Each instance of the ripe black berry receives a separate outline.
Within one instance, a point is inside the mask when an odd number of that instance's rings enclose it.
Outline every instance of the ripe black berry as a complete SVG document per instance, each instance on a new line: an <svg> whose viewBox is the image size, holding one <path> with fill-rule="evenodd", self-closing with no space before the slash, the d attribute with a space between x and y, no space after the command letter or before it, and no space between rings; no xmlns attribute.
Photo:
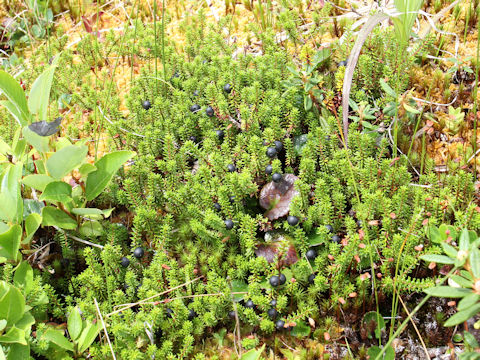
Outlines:
<svg viewBox="0 0 480 360"><path fill-rule="evenodd" d="M274 318L277 316L277 312L276 309L272 308L270 308L267 312L268 316L273 319Z"/></svg>
<svg viewBox="0 0 480 360"><path fill-rule="evenodd" d="M216 130L216 134L219 140L222 141L223 141L224 135L224 134L223 130Z"/></svg>
<svg viewBox="0 0 480 360"><path fill-rule="evenodd" d="M235 311L232 310L231 312L230 310L228 314L231 319L235 319Z"/></svg>
<svg viewBox="0 0 480 360"><path fill-rule="evenodd" d="M174 313L172 309L168 308L166 310L167 315L166 313L166 317L168 318L172 318L173 313Z"/></svg>
<svg viewBox="0 0 480 360"><path fill-rule="evenodd" d="M151 104L149 100L145 100L144 102L143 100L142 106L145 110L149 110L151 108Z"/></svg>
<svg viewBox="0 0 480 360"><path fill-rule="evenodd" d="M268 164L270 165L267 165L265 169L265 173L268 175L272 173L273 169L272 165Z"/></svg>
<svg viewBox="0 0 480 360"><path fill-rule="evenodd" d="M248 308L253 309L255 306L252 300L248 300L245 304L245 307Z"/></svg>
<svg viewBox="0 0 480 360"><path fill-rule="evenodd" d="M275 325L277 330L284 330L285 328L284 329L285 322L282 320L278 320Z"/></svg>
<svg viewBox="0 0 480 360"><path fill-rule="evenodd" d="M276 183L280 182L282 179L282 175L279 173L274 173L272 176L272 180Z"/></svg>
<svg viewBox="0 0 480 360"><path fill-rule="evenodd" d="M138 247L136 248L135 248L133 253L134 257L136 257L138 259L143 257L144 253L144 252L143 248L139 247Z"/></svg>
<svg viewBox="0 0 480 360"><path fill-rule="evenodd" d="M200 110L202 108L197 104L195 104L191 106L190 109L191 112L194 113Z"/></svg>
<svg viewBox="0 0 480 360"><path fill-rule="evenodd" d="M272 158L276 156L277 155L277 151L275 147L268 147L266 153L266 155L270 158Z"/></svg>
<svg viewBox="0 0 480 360"><path fill-rule="evenodd" d="M228 219L224 221L226 229L229 230L233 229L234 225L233 221L230 219Z"/></svg>
<svg viewBox="0 0 480 360"><path fill-rule="evenodd" d="M281 141L275 140L277 141L274 141L275 148L278 154L279 153L283 150L283 143Z"/></svg>
<svg viewBox="0 0 480 360"><path fill-rule="evenodd" d="M190 140L196 144L197 142L198 144L198 140L196 136L190 136L189 140Z"/></svg>
<svg viewBox="0 0 480 360"><path fill-rule="evenodd" d="M223 89L224 89L225 92L229 94L231 92L232 88L232 86L231 85L227 83L228 84L225 84Z"/></svg>
<svg viewBox="0 0 480 360"><path fill-rule="evenodd" d="M214 207L217 211L221 211L221 209L222 209L220 204L216 202L214 203Z"/></svg>
<svg viewBox="0 0 480 360"><path fill-rule="evenodd" d="M340 61L338 64L338 67L342 66L346 67L347 63L347 60L342 60L344 61Z"/></svg>
<svg viewBox="0 0 480 360"><path fill-rule="evenodd" d="M229 199L229 200L232 205L235 201L235 196L230 196Z"/></svg>
<svg viewBox="0 0 480 360"><path fill-rule="evenodd" d="M299 221L298 217L290 215L287 218L287 223L292 226L293 226L297 225Z"/></svg>
<svg viewBox="0 0 480 360"><path fill-rule="evenodd" d="M338 235L333 235L332 237L332 241L336 243L339 243L341 239L340 238Z"/></svg>
<svg viewBox="0 0 480 360"><path fill-rule="evenodd" d="M270 302L270 304L273 308L274 307L278 304L277 303L276 299L272 299Z"/></svg>
<svg viewBox="0 0 480 360"><path fill-rule="evenodd" d="M284 274L280 274L279 276L280 284L281 285L285 284L286 280L286 278Z"/></svg>
<svg viewBox="0 0 480 360"><path fill-rule="evenodd" d="M280 281L279 277L276 275L274 275L270 277L269 282L272 287L277 287L279 285Z"/></svg>
<svg viewBox="0 0 480 360"><path fill-rule="evenodd" d="M315 250L313 249L311 249L306 252L306 256L308 260L313 260L315 259L317 255Z"/></svg>
<svg viewBox="0 0 480 360"><path fill-rule="evenodd" d="M332 225L325 225L326 228L329 233L332 233L333 231L333 229Z"/></svg>
<svg viewBox="0 0 480 360"><path fill-rule="evenodd" d="M234 172L236 171L236 167L232 164L229 164L227 167L228 171L230 172Z"/></svg>
<svg viewBox="0 0 480 360"><path fill-rule="evenodd" d="M210 106L209 105L206 109L206 111L205 111L207 116L212 117L214 115L214 111L212 107Z"/></svg>
<svg viewBox="0 0 480 360"><path fill-rule="evenodd" d="M192 320L197 316L196 312L192 309L190 309L189 312L188 316L188 320Z"/></svg>
<svg viewBox="0 0 480 360"><path fill-rule="evenodd" d="M122 267L126 268L126 266L127 268L130 262L128 258L126 257L122 257L121 262Z"/></svg>
<svg viewBox="0 0 480 360"><path fill-rule="evenodd" d="M313 284L316 276L316 274L310 274L308 278L308 282L311 284Z"/></svg>

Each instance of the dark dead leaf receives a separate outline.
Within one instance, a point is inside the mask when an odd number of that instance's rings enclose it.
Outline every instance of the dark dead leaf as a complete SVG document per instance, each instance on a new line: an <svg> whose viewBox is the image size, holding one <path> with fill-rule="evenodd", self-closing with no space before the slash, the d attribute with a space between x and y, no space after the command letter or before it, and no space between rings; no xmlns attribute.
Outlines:
<svg viewBox="0 0 480 360"><path fill-rule="evenodd" d="M267 210L265 216L270 220L275 220L288 214L290 209L290 204L293 198L300 193L294 188L294 183L298 178L292 174L285 174L281 182L280 183L268 182L262 189L260 195L260 206Z"/></svg>

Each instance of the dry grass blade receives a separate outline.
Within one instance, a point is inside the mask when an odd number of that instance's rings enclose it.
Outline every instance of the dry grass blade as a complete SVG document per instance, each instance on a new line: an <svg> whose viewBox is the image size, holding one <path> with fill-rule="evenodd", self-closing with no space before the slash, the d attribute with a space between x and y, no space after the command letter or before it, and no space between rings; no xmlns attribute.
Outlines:
<svg viewBox="0 0 480 360"><path fill-rule="evenodd" d="M347 146L348 126L348 120L349 98L353 79L353 75L360 53L362 47L368 36L376 25L389 18L385 13L380 12L369 17L362 29L359 32L357 38L347 62L343 84L342 98L343 118L343 127L345 146Z"/></svg>
<svg viewBox="0 0 480 360"><path fill-rule="evenodd" d="M116 360L116 357L108 334L105 323L104 321L96 299L95 297L94 300L95 306L101 321L105 335L111 351L113 360Z"/></svg>

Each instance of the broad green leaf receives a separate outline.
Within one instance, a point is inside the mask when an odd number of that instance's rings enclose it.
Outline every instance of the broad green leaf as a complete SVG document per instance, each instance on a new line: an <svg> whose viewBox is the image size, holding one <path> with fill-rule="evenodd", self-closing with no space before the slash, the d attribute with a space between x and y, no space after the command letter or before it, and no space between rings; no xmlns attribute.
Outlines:
<svg viewBox="0 0 480 360"><path fill-rule="evenodd" d="M460 235L459 242L459 249L464 251L468 251L470 243L470 238L468 230L466 229L467 228L463 229Z"/></svg>
<svg viewBox="0 0 480 360"><path fill-rule="evenodd" d="M458 302L457 309L460 311L467 309L476 304L480 299L480 295L472 292L472 293L466 296Z"/></svg>
<svg viewBox="0 0 480 360"><path fill-rule="evenodd" d="M27 101L24 91L20 85L11 75L4 71L0 69L0 90L14 106L16 110L16 113L11 115L16 115L20 116L19 121L20 121L20 125L24 126L28 124L30 119L28 108Z"/></svg>
<svg viewBox="0 0 480 360"><path fill-rule="evenodd" d="M475 279L480 279L480 251L478 248L474 248L470 253L469 263L470 263L471 270Z"/></svg>
<svg viewBox="0 0 480 360"><path fill-rule="evenodd" d="M31 239L41 224L42 220L42 216L36 213L31 213L25 220L25 229L26 235L23 239L22 242L24 244L29 243Z"/></svg>
<svg viewBox="0 0 480 360"><path fill-rule="evenodd" d="M56 208L49 206L45 206L42 211L42 226L57 226L63 229L73 230L77 228L77 222L64 212Z"/></svg>
<svg viewBox="0 0 480 360"><path fill-rule="evenodd" d="M34 82L31 89L28 100L28 108L32 114L38 114L40 120L47 120L47 113L49 102L51 87L55 70L56 69L59 56L57 55L52 64L40 75L37 78Z"/></svg>
<svg viewBox="0 0 480 360"><path fill-rule="evenodd" d="M19 289L12 285L8 285L2 281L0 286L8 290L4 293L0 299L0 319L6 319L9 326L13 325L22 318L25 310L25 300Z"/></svg>
<svg viewBox="0 0 480 360"><path fill-rule="evenodd" d="M18 288L23 288L23 293L27 295L31 291L33 284L33 269L27 261L23 261L17 268L13 278L15 286L20 287Z"/></svg>
<svg viewBox="0 0 480 360"><path fill-rule="evenodd" d="M97 336L100 331L100 326L97 322L96 324L87 324L87 325L83 327L83 330L78 340L80 353L83 353L93 342Z"/></svg>
<svg viewBox="0 0 480 360"><path fill-rule="evenodd" d="M241 356L240 360L259 360L265 348L265 344L263 344L261 348L257 350L255 349L253 349L245 353Z"/></svg>
<svg viewBox="0 0 480 360"><path fill-rule="evenodd" d="M471 333L467 331L465 331L463 335L464 335L464 339L467 344L471 347L475 349L480 347L479 343Z"/></svg>
<svg viewBox="0 0 480 360"><path fill-rule="evenodd" d="M453 298L461 298L466 296L472 293L472 291L468 289L449 287L451 286L439 286L435 287L424 290L424 292L432 296L440 297Z"/></svg>
<svg viewBox="0 0 480 360"><path fill-rule="evenodd" d="M104 232L104 230L102 226L99 222L95 220L90 220L92 221L86 221L80 226L79 230L80 234L84 236L89 238L101 236Z"/></svg>
<svg viewBox="0 0 480 360"><path fill-rule="evenodd" d="M245 282L238 280L234 280L231 282L232 288L232 292L248 292L248 286ZM241 301L244 298L245 294L234 294L233 297L234 301L237 302Z"/></svg>
<svg viewBox="0 0 480 360"><path fill-rule="evenodd" d="M1 180L0 187L0 219L15 223L21 223L23 215L23 203L20 192L21 186L19 181L21 178L23 167L23 163L18 163L15 165L7 168Z"/></svg>
<svg viewBox="0 0 480 360"><path fill-rule="evenodd" d="M450 258L454 259L457 257L458 251L452 246L445 242L444 242L441 244L444 251Z"/></svg>
<svg viewBox="0 0 480 360"><path fill-rule="evenodd" d="M26 141L31 145L38 151L42 153L45 153L49 151L49 138L47 137L41 136L32 131L27 127L23 127L23 134Z"/></svg>
<svg viewBox="0 0 480 360"><path fill-rule="evenodd" d="M21 330L14 326L12 326L4 335L0 336L0 343L18 343L23 345L27 345L27 343L25 337L25 331Z"/></svg>
<svg viewBox="0 0 480 360"><path fill-rule="evenodd" d="M9 345L9 350L7 358L7 360L31 360L30 353L30 346L27 344L26 346L21 344L16 343Z"/></svg>
<svg viewBox="0 0 480 360"><path fill-rule="evenodd" d="M84 164L80 166L79 171L82 177L84 177L88 175L90 173L96 170L97 168L92 164L88 163L84 163Z"/></svg>
<svg viewBox="0 0 480 360"><path fill-rule="evenodd" d="M381 359L386 360L395 360L395 351L390 345L385 351L382 356L380 356L381 348L377 346L373 346L369 348L368 347L367 354L369 355L369 359L373 359L377 360Z"/></svg>
<svg viewBox="0 0 480 360"><path fill-rule="evenodd" d="M84 145L80 146L71 145L63 148L52 155L48 159L46 163L46 167L50 175L55 178L60 180L61 179L73 170L81 165L86 158L88 151L88 147Z"/></svg>
<svg viewBox="0 0 480 360"><path fill-rule="evenodd" d="M4 330L7 325L7 321L3 319L1 319L0 322L0 332L2 332Z"/></svg>
<svg viewBox="0 0 480 360"><path fill-rule="evenodd" d="M443 264L453 264L455 263L455 259L453 259L447 256L441 255L429 254L425 254L427 255L422 255L420 258L425 261L429 262L433 262Z"/></svg>
<svg viewBox="0 0 480 360"><path fill-rule="evenodd" d="M454 326L459 324L469 319L474 316L478 313L480 312L480 304L475 304L477 305L472 306L469 308L458 312L449 318L444 324L444 326Z"/></svg>
<svg viewBox="0 0 480 360"><path fill-rule="evenodd" d="M2 139L0 137L0 154L7 155L7 154L11 154L12 150L10 146Z"/></svg>
<svg viewBox="0 0 480 360"><path fill-rule="evenodd" d="M374 311L370 311L365 314L363 319L362 321L367 329L370 329L375 332L375 335L377 339L379 339L381 335L381 330L386 328L385 327L385 322L382 316L376 312ZM369 333L368 336L370 339L372 338L371 333Z"/></svg>
<svg viewBox="0 0 480 360"><path fill-rule="evenodd" d="M431 241L438 244L442 243L442 236L438 228L434 226L429 226L427 229L427 233L430 240Z"/></svg>
<svg viewBox="0 0 480 360"><path fill-rule="evenodd" d="M34 175L29 175L25 177L22 179L22 183L36 190L43 192L48 184L54 180L53 178L47 175L43 174L32 174Z"/></svg>
<svg viewBox="0 0 480 360"><path fill-rule="evenodd" d="M71 339L74 341L79 337L82 331L83 324L82 323L82 319L80 314L77 308L74 308L71 312L68 318L67 324L68 326L68 331Z"/></svg>
<svg viewBox="0 0 480 360"><path fill-rule="evenodd" d="M114 175L124 163L134 156L136 152L128 151L117 151L105 155L95 163L97 170L94 171L88 174L86 182L86 189L85 189L87 201L90 201L97 197L105 188L111 180Z"/></svg>
<svg viewBox="0 0 480 360"><path fill-rule="evenodd" d="M5 354L1 345L0 346L0 360L6 360Z"/></svg>
<svg viewBox="0 0 480 360"><path fill-rule="evenodd" d="M22 228L18 225L14 225L6 232L0 234L0 256L12 261L16 261L19 257L19 251L22 232Z"/></svg>
<svg viewBox="0 0 480 360"><path fill-rule="evenodd" d="M99 219L108 218L113 210L113 208L104 210L102 210L95 208L74 208L73 210L72 208L72 213L78 215L88 217L95 216L99 216Z"/></svg>
<svg viewBox="0 0 480 360"><path fill-rule="evenodd" d="M384 79L380 79L380 83L381 87L382 88L384 92L390 96L395 99L397 98L397 94L395 92L390 86L390 85L386 83Z"/></svg>
<svg viewBox="0 0 480 360"><path fill-rule="evenodd" d="M71 185L67 184L66 182L60 181L55 181L48 184L45 188L42 194L39 199L42 201L47 200L53 202L57 202L66 203L72 200L72 189Z"/></svg>
<svg viewBox="0 0 480 360"><path fill-rule="evenodd" d="M31 331L31 326L35 323L35 319L31 314L29 311L25 312L22 318L18 321L15 324L16 327L24 331L25 331L26 336L29 336Z"/></svg>
<svg viewBox="0 0 480 360"><path fill-rule="evenodd" d="M73 344L63 335L63 331L56 330L52 329L48 329L45 333L43 339L51 342L55 344L68 351L73 351L74 349Z"/></svg>
<svg viewBox="0 0 480 360"><path fill-rule="evenodd" d="M2 222L0 222L0 234L9 230L10 228L6 223Z"/></svg>
<svg viewBox="0 0 480 360"><path fill-rule="evenodd" d="M31 199L24 199L23 204L24 202L24 207L23 216L25 220L29 215L33 214L37 214L41 215L42 211L42 210L45 206L46 205L42 202L37 200Z"/></svg>
<svg viewBox="0 0 480 360"><path fill-rule="evenodd" d="M292 336L301 337L306 337L310 335L311 329L304 321L298 320L300 321L296 321L296 326L292 328L291 334Z"/></svg>
<svg viewBox="0 0 480 360"><path fill-rule="evenodd" d="M404 102L403 106L407 112L415 114L419 114L422 113L418 110L410 106L405 103Z"/></svg>
<svg viewBox="0 0 480 360"><path fill-rule="evenodd" d="M473 284L473 282L461 276L457 275L451 275L450 278L452 280L459 285L464 288L472 288Z"/></svg>

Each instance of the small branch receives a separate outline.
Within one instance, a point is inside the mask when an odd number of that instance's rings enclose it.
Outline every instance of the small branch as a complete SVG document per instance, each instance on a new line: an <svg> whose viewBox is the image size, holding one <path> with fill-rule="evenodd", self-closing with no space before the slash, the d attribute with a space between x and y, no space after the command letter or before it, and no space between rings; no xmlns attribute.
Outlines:
<svg viewBox="0 0 480 360"><path fill-rule="evenodd" d="M58 231L60 231L62 232L68 237L71 239L84 244L96 247L101 249L105 248L102 245L96 244L86 240L84 240L68 233L64 230L56 226L52 226Z"/></svg>

